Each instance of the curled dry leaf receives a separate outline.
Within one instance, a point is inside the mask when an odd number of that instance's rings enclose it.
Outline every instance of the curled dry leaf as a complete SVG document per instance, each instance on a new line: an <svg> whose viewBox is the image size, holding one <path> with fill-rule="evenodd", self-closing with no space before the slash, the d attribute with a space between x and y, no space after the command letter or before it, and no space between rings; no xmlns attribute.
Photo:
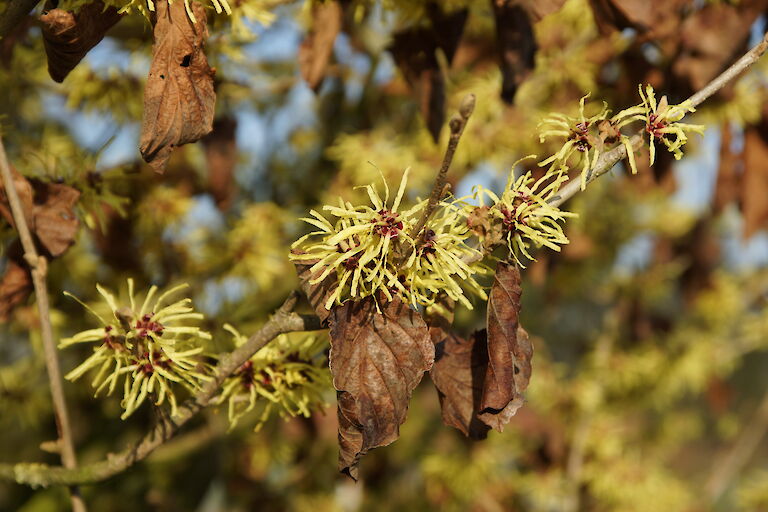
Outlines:
<svg viewBox="0 0 768 512"><path fill-rule="evenodd" d="M380 305L381 311L377 311L376 301L371 297L358 301L349 301L333 308L330 320L331 349L330 354L330 366L339 402L339 438L340 448L339 469L356 480L359 459L371 449L389 444L398 438L400 425L405 421L410 398L413 390L420 381L424 372L431 368L434 360L434 348L429 336L428 328L419 314L397 299Z"/></svg>
<svg viewBox="0 0 768 512"><path fill-rule="evenodd" d="M299 66L302 77L314 91L318 90L325 76L336 38L341 29L343 12L340 3L334 0L321 3L313 3L312 10L312 28L300 45L298 56Z"/></svg>
<svg viewBox="0 0 768 512"><path fill-rule="evenodd" d="M480 406L480 419L492 428L502 431L504 426L523 404L522 392L527 388L531 373L531 361L533 349L527 334L519 325L520 298L522 293L520 272L517 265L504 262L500 262L497 266L494 282L489 297L487 319L488 365L485 378Z"/></svg>
<svg viewBox="0 0 768 512"><path fill-rule="evenodd" d="M156 5L152 62L144 94L144 109L140 145L141 156L157 172L163 172L174 147L198 140L212 130L215 101L213 82L214 71L210 68L203 50L205 40L208 36L205 9L199 2L192 2L191 6L197 21L193 23L187 15L184 2L177 1L169 5L168 0L159 0Z"/></svg>
<svg viewBox="0 0 768 512"><path fill-rule="evenodd" d="M527 10L517 2L513 0L491 0L496 24L496 40L499 63L502 76L502 85L501 98L508 103L512 103L518 88L523 82L534 67L534 59L537 48L531 17Z"/></svg>
<svg viewBox="0 0 768 512"><path fill-rule="evenodd" d="M441 406L443 422L447 425L456 428L472 439L484 439L490 427L480 420L478 416L488 362L486 335L485 330L477 332L467 340L437 327L432 327L430 331L435 347L435 362L430 375L437 389Z"/></svg>
<svg viewBox="0 0 768 512"><path fill-rule="evenodd" d="M101 41L108 30L120 20L122 16L114 6L107 7L102 1L97 1L85 4L77 13L53 7L53 2L48 1L40 19L42 26L43 39L48 63L49 74L54 81L62 82L73 68L79 63L89 50Z"/></svg>
<svg viewBox="0 0 768 512"><path fill-rule="evenodd" d="M301 287L314 311L324 324L332 313L324 307L328 299L333 293L337 286L337 277L332 273L319 283L313 284L309 282L322 273L321 269L311 273L311 267L320 260L309 260L301 262L295 261L294 263L300 282ZM293 250L293 254L302 254L302 251L297 250Z"/></svg>

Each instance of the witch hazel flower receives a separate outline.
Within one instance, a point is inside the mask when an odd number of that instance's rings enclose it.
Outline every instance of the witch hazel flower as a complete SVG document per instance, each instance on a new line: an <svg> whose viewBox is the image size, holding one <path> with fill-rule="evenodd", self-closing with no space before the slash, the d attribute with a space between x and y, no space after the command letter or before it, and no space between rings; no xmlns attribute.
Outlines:
<svg viewBox="0 0 768 512"><path fill-rule="evenodd" d="M58 347L63 348L82 343L94 343L93 353L82 363L64 377L68 380L75 381L91 370L96 370L92 383L96 396L104 390L108 396L114 392L119 382L123 382L122 419L126 419L149 397L158 407L166 402L170 405L172 416L178 413L176 393L179 387L194 391L207 379L210 368L201 358L205 342L211 338L210 334L191 324L202 319L202 314L193 311L190 299L186 298L169 303L169 298L187 286L177 286L157 296L158 288L152 285L140 305L135 298L133 279L128 279L128 304L123 304L110 292L98 285L97 289L103 300L101 305L91 307L70 294L66 294L77 301L98 319L103 326L83 331L61 341ZM104 310L106 315L97 311Z"/></svg>

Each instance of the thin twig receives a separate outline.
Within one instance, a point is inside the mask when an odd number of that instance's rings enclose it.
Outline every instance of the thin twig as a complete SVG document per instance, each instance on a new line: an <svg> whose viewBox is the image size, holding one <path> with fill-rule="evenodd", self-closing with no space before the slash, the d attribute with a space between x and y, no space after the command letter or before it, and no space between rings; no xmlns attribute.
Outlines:
<svg viewBox="0 0 768 512"><path fill-rule="evenodd" d="M416 224L410 233L411 238L415 240L421 236L423 229L445 193L445 189L448 171L452 162L457 147L466 125L474 110L476 99L473 93L464 98L459 109L459 114L454 116L449 122L450 136L447 148L440 168L435 180L429 199L427 206Z"/></svg>
<svg viewBox="0 0 768 512"><path fill-rule="evenodd" d="M713 465L713 471L705 486L705 493L710 505L716 504L729 487L733 479L746 465L750 461L761 441L768 431L768 392L766 392L761 402L750 419L745 425L737 440L728 452Z"/></svg>
<svg viewBox="0 0 768 512"><path fill-rule="evenodd" d="M754 64L768 50L768 32L760 43L756 45L732 65L702 89L691 96L689 100L694 107L699 105L720 90L727 84ZM612 169L616 163L624 159L627 155L627 151L624 145L619 146L601 155L595 167L588 172L587 185ZM581 191L581 184L579 179L572 179L560 191L558 195L553 197L549 202L552 206L559 206L576 194ZM642 128L630 138L631 146L636 150L643 146L645 140L644 131Z"/></svg>
<svg viewBox="0 0 768 512"><path fill-rule="evenodd" d="M69 417L63 387L63 382L51 325L46 278L47 274L47 259L37 253L14 182L1 135L0 138L0 171L16 228L24 250L24 257L30 267L36 298L46 365L58 433L60 454L64 467L75 470L77 462ZM78 489L74 486L70 488L72 507L75 512L86 512L86 507Z"/></svg>
<svg viewBox="0 0 768 512"><path fill-rule="evenodd" d="M14 464L0 464L0 478L12 479L21 484L37 486L83 484L98 482L120 473L145 458L171 438L185 424L203 409L212 403L225 379L232 374L258 351L280 334L291 332L318 330L323 328L317 316L301 315L291 312L296 303L298 295L295 291L270 319L242 345L232 352L221 357L214 371L213 378L194 396L185 401L179 408L177 416L164 420L156 420L148 433L140 440L130 447L117 454L111 454L104 460L73 469L57 466L24 463Z"/></svg>

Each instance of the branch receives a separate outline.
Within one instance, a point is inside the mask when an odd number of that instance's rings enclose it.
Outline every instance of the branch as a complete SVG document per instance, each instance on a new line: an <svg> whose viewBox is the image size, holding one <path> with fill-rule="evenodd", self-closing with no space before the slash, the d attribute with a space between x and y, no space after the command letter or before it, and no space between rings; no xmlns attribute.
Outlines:
<svg viewBox="0 0 768 512"><path fill-rule="evenodd" d="M710 506L715 504L725 492L734 478L744 467L749 462L768 430L768 392L766 392L760 404L745 426L735 443L729 451L713 465L714 469L705 486L705 494Z"/></svg>
<svg viewBox="0 0 768 512"><path fill-rule="evenodd" d="M762 41L751 49L737 61L702 89L691 96L689 100L695 108L709 98L750 67L768 50L768 33L766 33ZM624 144L619 146L601 155L595 167L588 172L587 185L612 169L615 164L622 160L628 155ZM549 203L554 206L559 206L582 190L579 179L572 179L561 189L559 194L551 199ZM642 128L630 138L631 147L636 150L642 147L645 141L644 130Z"/></svg>
<svg viewBox="0 0 768 512"><path fill-rule="evenodd" d="M447 174L451 164L460 139L466 126L468 121L474 110L476 99L474 94L469 94L464 99L459 109L459 115L455 115L449 122L450 134L449 142L440 168L435 180L427 205L419 220L410 233L411 238L415 240L420 236L424 227L436 208L443 196L445 192Z"/></svg>
<svg viewBox="0 0 768 512"><path fill-rule="evenodd" d="M213 378L195 395L184 402L178 409L178 415L170 419L157 419L148 433L132 446L117 454L109 454L105 460L75 468L71 468L32 463L0 464L0 478L12 479L18 483L33 486L84 484L98 482L120 473L144 459L156 449L167 441L186 423L211 403L217 394L222 383L244 363L277 336L284 333L302 331L319 330L323 328L317 317L301 315L292 312L297 300L298 294L294 291L285 302L269 320L241 346L232 352L221 357L215 369Z"/></svg>
<svg viewBox="0 0 768 512"><path fill-rule="evenodd" d="M28 15L36 6L40 0L7 0L7 5L5 10L0 17L0 39L5 37L17 26L24 16Z"/></svg>
<svg viewBox="0 0 768 512"><path fill-rule="evenodd" d="M24 251L24 257L30 267L39 315L42 340L44 349L45 360L53 404L54 412L59 438L58 446L63 464L66 468L75 469L77 464L70 420L63 390L63 382L51 325L47 286L47 261L45 257L38 254L33 241L15 185L2 140L0 135L0 172L13 217ZM70 490L72 507L75 512L86 512L86 507L77 488L73 486Z"/></svg>

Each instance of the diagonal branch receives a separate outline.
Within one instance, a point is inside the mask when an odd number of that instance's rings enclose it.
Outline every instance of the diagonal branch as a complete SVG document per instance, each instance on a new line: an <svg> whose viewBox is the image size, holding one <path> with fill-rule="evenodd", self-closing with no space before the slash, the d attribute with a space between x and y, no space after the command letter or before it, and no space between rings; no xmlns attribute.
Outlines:
<svg viewBox="0 0 768 512"><path fill-rule="evenodd" d="M702 89L691 96L689 99L694 107L701 104L750 67L768 50L768 32L763 39L732 65ZM588 172L587 180L588 184L609 171L620 161L627 157L627 151L624 145L619 146L601 155L595 167ZM549 201L552 206L559 206L576 194L581 191L581 184L579 179L572 179L560 191L560 193ZM637 150L643 146L645 138L645 131L641 129L630 138L631 147Z"/></svg>
<svg viewBox="0 0 768 512"><path fill-rule="evenodd" d="M292 312L298 296L295 291L269 320L241 346L221 358L215 369L213 378L194 396L185 401L178 409L178 415L170 419L158 419L143 438L130 447L116 454L109 454L105 460L75 468L70 468L31 463L0 464L0 478L12 479L18 483L33 486L84 484L98 482L120 473L144 459L156 449L170 439L186 423L212 402L225 379L233 373L257 352L280 334L301 331L318 330L323 328L317 317L300 315Z"/></svg>
<svg viewBox="0 0 768 512"><path fill-rule="evenodd" d="M62 377L51 325L47 285L47 261L45 257L38 254L28 226L14 182L2 140L0 135L0 172L13 217L24 251L24 257L30 267L36 298L46 365L59 439L58 446L64 466L69 469L75 469L77 465L71 426L64 394ZM77 488L73 486L70 490L72 507L75 512L86 512L86 507Z"/></svg>

